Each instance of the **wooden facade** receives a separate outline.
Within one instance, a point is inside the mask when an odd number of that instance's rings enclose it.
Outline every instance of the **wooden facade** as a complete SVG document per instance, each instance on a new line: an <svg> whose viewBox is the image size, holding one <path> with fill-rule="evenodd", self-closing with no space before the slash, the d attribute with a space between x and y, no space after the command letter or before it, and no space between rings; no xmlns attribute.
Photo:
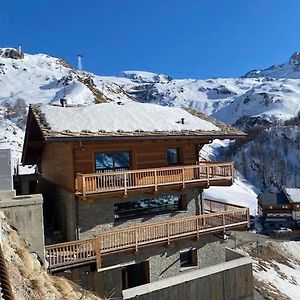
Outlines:
<svg viewBox="0 0 300 300"><path fill-rule="evenodd" d="M149 141L124 141L111 142L107 141L99 142L65 142L61 143L55 142L47 143L44 147L40 163L43 178L51 182L56 184L70 192L75 192L75 179L77 173L86 174L96 173L95 166L95 157L96 153L104 152L125 151L130 153L131 170L151 168L162 168L167 166L167 148L178 148L180 154L179 161L179 165L183 166L190 165L194 165L199 162L198 153L199 151L207 141L195 140L177 140L173 141L163 140L151 140Z"/></svg>

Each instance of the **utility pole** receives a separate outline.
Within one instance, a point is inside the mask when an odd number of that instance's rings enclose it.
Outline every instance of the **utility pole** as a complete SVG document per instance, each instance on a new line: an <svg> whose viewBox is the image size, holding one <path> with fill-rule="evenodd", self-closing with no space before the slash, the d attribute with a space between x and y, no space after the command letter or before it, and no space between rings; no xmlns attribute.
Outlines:
<svg viewBox="0 0 300 300"><path fill-rule="evenodd" d="M78 54L77 57L77 70L81 72L83 70L82 65L82 57L84 57L80 54Z"/></svg>

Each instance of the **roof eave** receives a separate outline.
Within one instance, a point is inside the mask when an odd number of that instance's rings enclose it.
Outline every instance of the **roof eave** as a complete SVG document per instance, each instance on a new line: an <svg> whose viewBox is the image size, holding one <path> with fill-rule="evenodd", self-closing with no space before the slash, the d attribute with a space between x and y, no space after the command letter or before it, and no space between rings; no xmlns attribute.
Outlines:
<svg viewBox="0 0 300 300"><path fill-rule="evenodd" d="M165 139L176 140L180 139L183 140L194 139L192 140L199 139L204 139L208 140L219 139L232 139L230 140L246 138L248 134L243 134L213 135L143 135L130 135L116 136L112 135L98 136L49 136L44 138L48 142L55 142L78 141L91 141L124 140L160 140Z"/></svg>

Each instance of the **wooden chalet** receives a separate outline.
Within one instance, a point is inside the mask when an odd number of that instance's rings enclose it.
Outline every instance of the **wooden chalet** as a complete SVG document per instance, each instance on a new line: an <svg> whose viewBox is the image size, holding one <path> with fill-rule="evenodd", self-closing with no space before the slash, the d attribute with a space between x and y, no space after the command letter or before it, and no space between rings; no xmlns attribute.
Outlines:
<svg viewBox="0 0 300 300"><path fill-rule="evenodd" d="M23 165L36 164L40 173L39 185L45 200L45 210L50 224L57 224L55 228L49 227L50 231L60 230L66 243L47 246L46 251L50 267L53 271L96 262L98 270L107 270L105 279L110 280L108 286L118 285L122 276L123 289L159 279L153 269L162 267L166 263L158 263L162 252L170 251L170 264L179 270L181 266L200 266L201 251L205 251L205 236L210 236L210 243L213 239L217 250L219 246L211 234L223 234L226 230L246 228L249 223L249 209L202 198L202 190L211 186L231 186L234 179L234 167L232 162L214 162L202 161L198 155L203 146L210 143L215 139L231 139L242 138L246 134L194 110L137 103L104 103L85 107L63 107L47 105L31 105L29 111L22 160ZM176 242L178 250L166 250L160 245L169 245ZM218 262L221 256L210 252L212 263ZM139 279L131 277L132 272L138 273L143 268L143 275ZM126 263L133 260L138 264L133 267L126 267ZM170 266L172 271L160 271L170 275L177 273ZM130 254L126 254L128 250L135 252L134 259ZM115 267L120 271L107 271ZM196 242L188 242L192 238Z"/></svg>
<svg viewBox="0 0 300 300"><path fill-rule="evenodd" d="M258 195L258 202L259 210L260 214L266 217L287 217L291 218L295 221L300 221L300 188L289 188L282 186L281 190L276 193L265 192Z"/></svg>
<svg viewBox="0 0 300 300"><path fill-rule="evenodd" d="M172 186L181 187L195 184L202 187L207 187L213 185L231 185L233 178L233 164L220 162L199 162L199 152L204 145L211 143L213 139L233 139L246 136L245 134L216 120L209 118L203 114L190 110L182 111L214 125L219 130L186 130L182 123L183 131L142 131L138 129L131 131L93 131L83 130L75 133L69 130L55 131L50 128L41 105L32 105L29 110L26 134L22 159L23 164L37 164L43 178L85 199L98 198L106 193L117 192L126 196L129 192L133 193L142 189L156 191ZM67 110L71 111L79 108L66 108L54 107L60 111ZM178 123L185 122L183 118L178 120ZM108 104L113 107L118 104Z"/></svg>

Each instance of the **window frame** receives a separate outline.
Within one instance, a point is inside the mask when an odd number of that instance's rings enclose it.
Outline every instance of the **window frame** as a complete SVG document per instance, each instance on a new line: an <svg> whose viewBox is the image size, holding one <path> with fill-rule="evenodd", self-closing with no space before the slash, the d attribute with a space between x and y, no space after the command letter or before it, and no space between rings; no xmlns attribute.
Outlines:
<svg viewBox="0 0 300 300"><path fill-rule="evenodd" d="M168 204L157 206L151 207L151 201L155 202L160 200L162 198L168 196L163 196L155 198L148 198L136 201L120 202L114 203L114 218L115 222L142 218L153 215L161 215L171 213L179 213L187 210L187 207L185 199L185 195L168 195L171 196L178 197L178 206L174 209L167 209L167 206L172 206L172 204ZM129 202L132 206L136 205L140 205L142 201L149 204L144 208L134 208L129 206L128 209L115 210L118 205L125 205ZM165 207L166 209L163 209Z"/></svg>
<svg viewBox="0 0 300 300"><path fill-rule="evenodd" d="M180 164L181 162L181 149L178 147L168 147L166 150L166 162L167 166L175 166ZM177 153L177 161L176 163L172 162L169 162L168 158L169 156L168 157L168 152L169 150L173 150L176 149Z"/></svg>
<svg viewBox="0 0 300 300"><path fill-rule="evenodd" d="M183 270L191 268L194 268L198 266L198 256L197 249L195 248L191 248L185 250L179 251L179 255L180 269ZM183 255L188 255L188 259L184 261L182 260Z"/></svg>
<svg viewBox="0 0 300 300"><path fill-rule="evenodd" d="M94 154L94 171L95 173L110 172L110 171L113 172L132 169L132 151L130 150L120 150L116 151L116 150L111 151L107 150L109 151L95 151ZM113 168L101 169L97 169L96 165L97 163L97 154L112 154ZM129 164L128 168L122 167L115 167L115 157L116 153L121 153L119 152L128 153L129 155Z"/></svg>

